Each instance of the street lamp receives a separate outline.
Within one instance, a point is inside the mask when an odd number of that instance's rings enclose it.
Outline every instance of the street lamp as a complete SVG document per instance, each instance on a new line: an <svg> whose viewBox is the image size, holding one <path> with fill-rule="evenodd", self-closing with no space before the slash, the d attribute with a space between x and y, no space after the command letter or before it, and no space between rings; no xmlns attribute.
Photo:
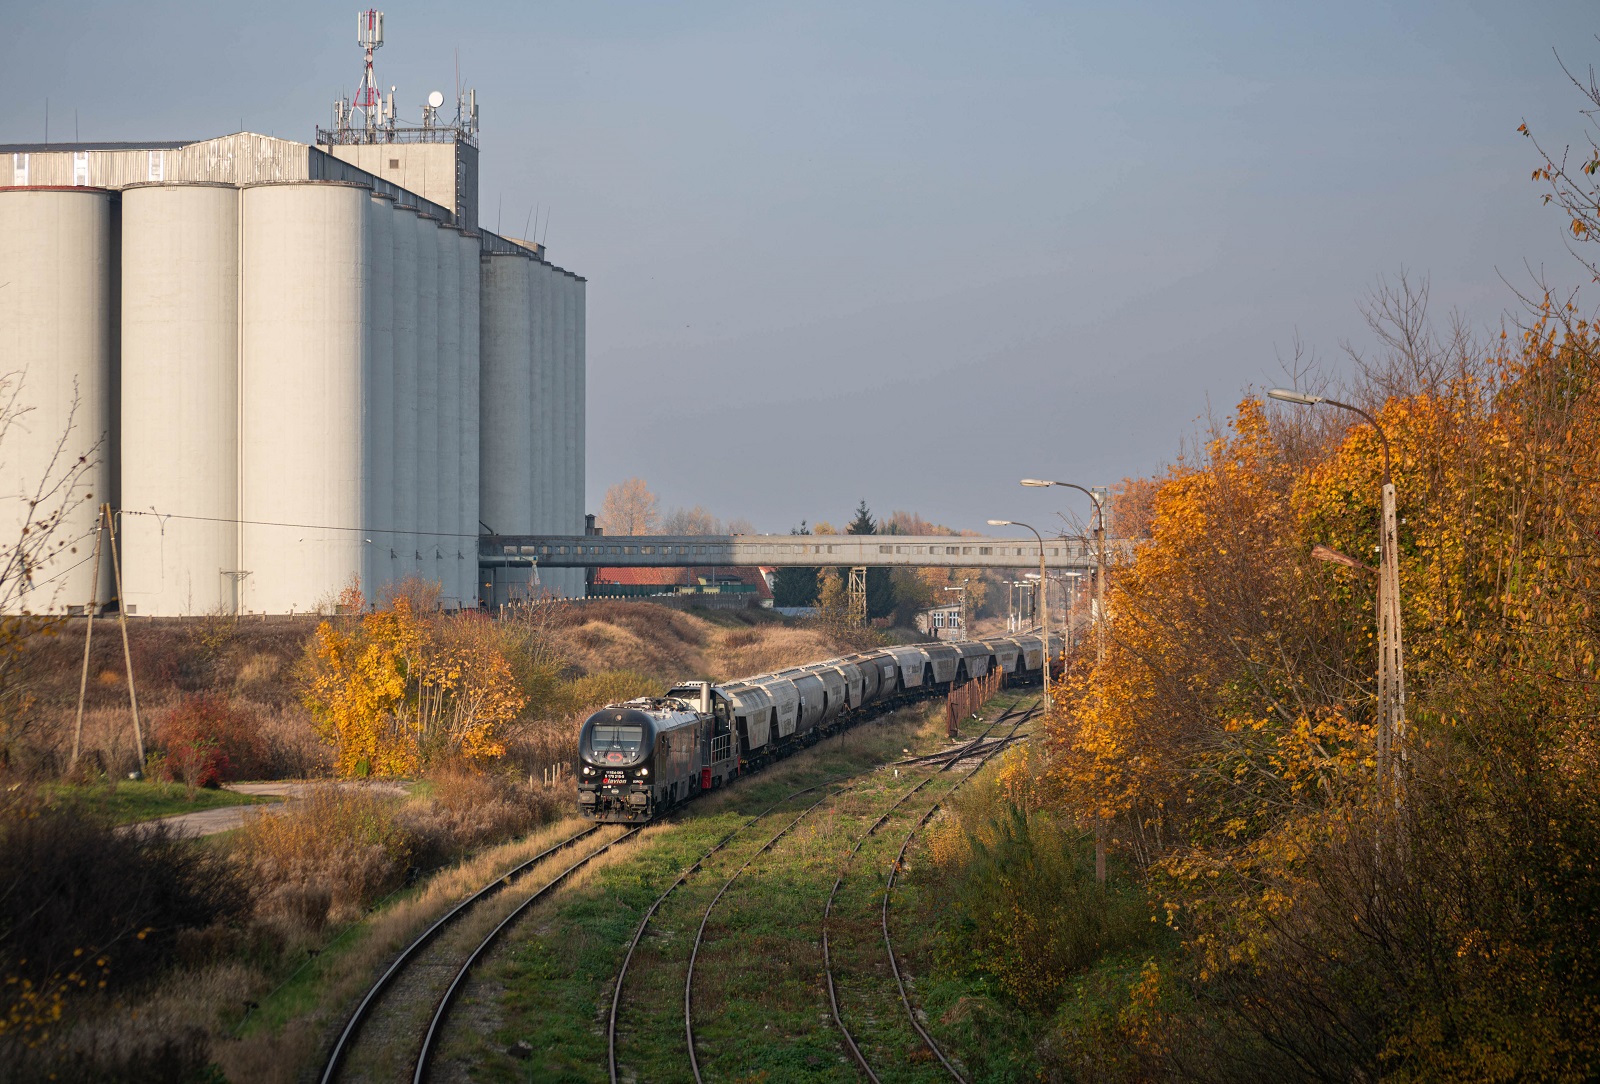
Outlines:
<svg viewBox="0 0 1600 1084"><path fill-rule="evenodd" d="M1039 479L1022 479L1022 486L1047 488L1055 485L1078 490L1090 498L1094 509L1094 534L1096 546L1095 604L1094 625L1096 633L1096 654L1097 664L1103 662L1106 644L1104 587L1105 577L1105 538L1103 516L1103 496L1074 483Z"/></svg>
<svg viewBox="0 0 1600 1084"><path fill-rule="evenodd" d="M1106 617L1104 593L1105 577L1105 538L1103 514L1103 496L1074 483L1040 479L1021 479L1021 485L1029 487L1047 488L1057 486L1078 490L1090 498L1094 509L1094 534L1096 547L1095 599L1093 603L1093 624L1096 636L1096 654L1097 670L1103 665L1106 647ZM1097 883L1105 884L1107 872L1107 835L1104 823L1097 820L1095 831L1095 870ZM1097 673L1096 682L1103 681L1103 673Z"/></svg>
<svg viewBox="0 0 1600 1084"><path fill-rule="evenodd" d="M1405 701L1402 633L1399 586L1395 488L1392 481L1390 448L1385 431L1373 415L1354 405L1289 389L1269 389L1268 396L1275 400L1306 406L1328 405L1355 413L1372 426L1379 436L1383 462L1381 485L1380 560L1378 591L1379 627L1379 701L1378 768L1380 781L1387 785L1392 775L1396 788L1396 804L1400 802L1403 783L1399 762L1405 757L1401 746L1405 737Z"/></svg>
<svg viewBox="0 0 1600 1084"><path fill-rule="evenodd" d="M1039 546L1040 578L1041 582L1039 591L1040 611L1043 640L1043 693L1047 713L1050 705L1049 692L1050 664L1048 621L1048 600L1047 593L1044 589L1045 563L1045 550L1042 535L1030 525L1016 521L991 519L987 522L992 526L1018 526L1026 528L1036 535Z"/></svg>

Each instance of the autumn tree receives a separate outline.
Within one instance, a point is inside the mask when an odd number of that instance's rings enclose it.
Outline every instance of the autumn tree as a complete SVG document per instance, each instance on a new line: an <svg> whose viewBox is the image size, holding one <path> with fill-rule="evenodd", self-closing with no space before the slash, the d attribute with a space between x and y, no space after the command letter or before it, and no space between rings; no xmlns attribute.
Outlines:
<svg viewBox="0 0 1600 1084"><path fill-rule="evenodd" d="M359 621L323 622L308 647L306 704L326 740L335 747L335 770L343 776L412 776L428 764L442 760L478 761L503 755L501 732L519 713L527 700L494 636L488 619L475 614L428 617L413 611L409 597L401 594L388 607L367 613Z"/></svg>
<svg viewBox="0 0 1600 1084"><path fill-rule="evenodd" d="M632 477L607 488L599 517L600 524L610 535L647 535L656 533L660 522L657 499L642 478Z"/></svg>
<svg viewBox="0 0 1600 1084"><path fill-rule="evenodd" d="M720 535L725 533L722 521L700 505L695 505L692 509L675 508L662 519L660 525L660 533L667 535L695 536Z"/></svg>

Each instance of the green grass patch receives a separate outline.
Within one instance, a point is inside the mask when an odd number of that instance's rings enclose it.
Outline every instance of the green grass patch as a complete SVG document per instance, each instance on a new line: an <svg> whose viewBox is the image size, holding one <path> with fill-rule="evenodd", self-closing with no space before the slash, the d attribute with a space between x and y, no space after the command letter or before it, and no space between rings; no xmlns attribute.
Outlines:
<svg viewBox="0 0 1600 1084"><path fill-rule="evenodd" d="M173 815L231 806L260 804L278 801L277 797L246 795L223 789L197 789L192 796L183 784L147 780L133 781L118 782L114 788L104 783L78 784L61 783L47 784L41 788L51 802L79 804L120 824L134 823Z"/></svg>

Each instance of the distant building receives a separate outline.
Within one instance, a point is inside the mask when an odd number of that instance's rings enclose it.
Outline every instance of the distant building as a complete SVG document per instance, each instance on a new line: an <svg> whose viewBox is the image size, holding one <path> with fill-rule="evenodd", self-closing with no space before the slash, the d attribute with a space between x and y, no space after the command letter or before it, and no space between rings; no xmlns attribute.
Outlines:
<svg viewBox="0 0 1600 1084"><path fill-rule="evenodd" d="M914 620L915 626L919 631L936 639L961 639L963 635L961 606L957 603L928 608L917 612Z"/></svg>

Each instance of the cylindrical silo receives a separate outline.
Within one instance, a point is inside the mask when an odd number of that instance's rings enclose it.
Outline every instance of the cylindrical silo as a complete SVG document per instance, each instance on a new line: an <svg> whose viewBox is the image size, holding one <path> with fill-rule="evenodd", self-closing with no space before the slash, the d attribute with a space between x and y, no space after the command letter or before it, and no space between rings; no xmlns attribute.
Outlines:
<svg viewBox="0 0 1600 1084"><path fill-rule="evenodd" d="M463 607L475 609L479 598L478 567L479 473L478 455L480 418L479 412L481 272L481 234L464 232L461 241L461 378L461 426L458 454L462 479L458 512L461 531Z"/></svg>
<svg viewBox="0 0 1600 1084"><path fill-rule="evenodd" d="M438 582L440 542L437 524L440 501L438 481L439 433L438 403L439 391L439 246L442 232L437 217L421 213L417 217L417 268L418 272L416 433L417 449L417 570L421 578Z"/></svg>
<svg viewBox="0 0 1600 1084"><path fill-rule="evenodd" d="M559 443L556 421L556 369L558 364L557 297L556 275L548 263L540 263L537 269L539 277L539 322L536 363L536 393L535 430L538 443L535 515L539 533L550 534L555 532L559 518L556 494L556 481L558 477ZM562 594L564 572L559 569L541 570L540 578L543 591Z"/></svg>
<svg viewBox="0 0 1600 1084"><path fill-rule="evenodd" d="M575 434L572 445L575 461L572 469L576 492L573 513L576 533L582 533L586 522L587 503L586 476L587 403L586 394L586 280L578 276L573 283L575 299L575 314L573 318L576 343L574 369L575 390L573 398L573 415ZM572 595L582 598L586 593L586 579L583 570L577 570Z"/></svg>
<svg viewBox="0 0 1600 1084"><path fill-rule="evenodd" d="M551 316L550 391L548 410L548 423L553 440L549 491L551 531L557 534L569 533L565 513L566 496L570 454L566 408L568 315L566 299L567 278L563 271L552 266L548 270L550 277ZM551 583L563 595L567 595L570 577L567 570L558 570Z"/></svg>
<svg viewBox="0 0 1600 1084"><path fill-rule="evenodd" d="M589 324L589 281L577 277L572 283L578 302L572 324L578 331L578 356L574 370L578 386L573 405L573 421L578 427L578 435L573 440L573 452L579 459L573 470L573 477L578 485L578 503L572 512L580 533L584 528L589 510L589 343L586 338ZM581 568L572 594L581 598L587 593L584 573Z"/></svg>
<svg viewBox="0 0 1600 1084"><path fill-rule="evenodd" d="M532 389L533 363L530 302L533 261L524 255L491 252L484 258L480 318L480 428L479 432L480 518L489 529L503 535L523 535L533 533L532 502L533 490L528 473L533 462ZM526 588L507 583L509 568L495 571L499 589L492 600L495 605L525 595Z"/></svg>
<svg viewBox="0 0 1600 1084"><path fill-rule="evenodd" d="M552 373L554 337L553 328L554 303L553 278L549 265L537 261L534 265L532 326L533 348L533 380L531 413L534 437L534 460L531 473L534 531L540 534L552 533L555 521L552 499L552 483L554 476L555 436L551 422L551 409L554 386Z"/></svg>
<svg viewBox="0 0 1600 1084"><path fill-rule="evenodd" d="M14 548L23 537L33 588L0 596L10 611L56 612L89 604L95 579L90 556L101 502L115 503L117 444L114 371L118 334L118 266L114 195L98 188L0 188L0 307L0 374L15 398L3 413L17 422L8 433L0 475L0 544ZM111 597L110 561L104 562L96 598L103 603ZM53 530L40 531L39 524L58 518Z"/></svg>
<svg viewBox="0 0 1600 1084"><path fill-rule="evenodd" d="M303 612L331 602L363 572L368 461L363 423L370 344L369 189L351 183L314 181L251 185L241 193L241 527L245 610L270 613Z"/></svg>
<svg viewBox="0 0 1600 1084"><path fill-rule="evenodd" d="M239 191L231 185L199 183L136 184L124 190L122 213L121 430L122 568L130 612L154 617L238 612L239 564Z"/></svg>
<svg viewBox="0 0 1600 1084"><path fill-rule="evenodd" d="M463 555L461 549L459 513L461 480L461 273L460 228L446 225L439 233L439 287L438 348L439 352L438 403L438 470L440 502L436 527L439 554L438 575L442 591L441 601L448 608L458 608L461 596Z"/></svg>
<svg viewBox="0 0 1600 1084"><path fill-rule="evenodd" d="M495 532L509 536L533 533L533 493L529 478L532 456L533 357L530 316L532 261L526 256L491 252L484 266L481 312L480 455L480 518Z"/></svg>
<svg viewBox="0 0 1600 1084"><path fill-rule="evenodd" d="M394 434L393 501L392 546L396 555L396 574L401 579L418 574L418 433L418 221L414 209L401 207L397 209L393 232L394 328L394 384L392 425Z"/></svg>
<svg viewBox="0 0 1600 1084"><path fill-rule="evenodd" d="M366 383L367 402L363 414L366 437L368 470L364 544L367 556L362 585L368 600L381 599L385 588L403 576L396 547L394 485L395 440L394 325L395 308L394 235L398 219L394 198L385 194L373 193L370 201L367 264L370 269L369 320L371 334Z"/></svg>

